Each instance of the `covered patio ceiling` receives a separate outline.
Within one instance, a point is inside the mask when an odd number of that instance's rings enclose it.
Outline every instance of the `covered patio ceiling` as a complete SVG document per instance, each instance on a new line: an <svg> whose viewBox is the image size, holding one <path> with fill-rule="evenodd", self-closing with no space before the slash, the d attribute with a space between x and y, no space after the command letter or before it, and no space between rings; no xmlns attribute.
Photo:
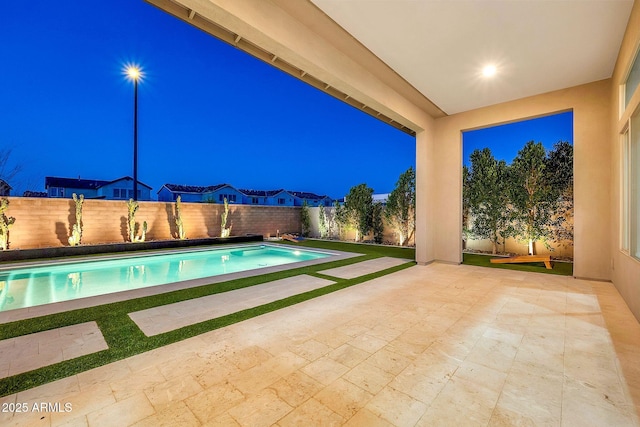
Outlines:
<svg viewBox="0 0 640 427"><path fill-rule="evenodd" d="M449 1L423 0L364 1L350 0L310 0L447 114L453 114L503 102L605 79L611 77L620 46L634 0L523 0L471 0ZM487 65L496 66L496 74L488 79L481 71Z"/></svg>

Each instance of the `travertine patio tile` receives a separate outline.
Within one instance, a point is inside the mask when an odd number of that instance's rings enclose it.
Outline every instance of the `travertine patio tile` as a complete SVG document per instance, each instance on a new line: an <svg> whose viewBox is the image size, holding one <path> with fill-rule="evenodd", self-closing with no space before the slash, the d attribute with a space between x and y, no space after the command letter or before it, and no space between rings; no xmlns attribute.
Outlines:
<svg viewBox="0 0 640 427"><path fill-rule="evenodd" d="M370 401L373 395L350 382L343 379L338 379L325 388L315 396L315 399L341 416L346 419L350 418Z"/></svg>
<svg viewBox="0 0 640 427"><path fill-rule="evenodd" d="M371 412L387 420L397 426L405 426L414 425L420 419L427 409L427 405L399 391L392 388L385 388L380 393L376 394L366 406Z"/></svg>
<svg viewBox="0 0 640 427"><path fill-rule="evenodd" d="M279 380L282 377L277 373L264 365L258 365L246 371L243 371L229 378L229 382L233 384L241 391L245 394L248 394L252 392L258 392Z"/></svg>
<svg viewBox="0 0 640 427"><path fill-rule="evenodd" d="M411 363L410 359L386 349L387 348L382 348L369 357L366 362L377 367L394 376L398 374L403 370Z"/></svg>
<svg viewBox="0 0 640 427"><path fill-rule="evenodd" d="M183 427L196 427L202 425L198 420L183 402L178 402L174 405L168 407L132 425L132 427L174 427L178 426Z"/></svg>
<svg viewBox="0 0 640 427"><path fill-rule="evenodd" d="M301 371L296 371L279 380L271 385L270 388L274 390L280 398L293 407L299 406L318 392L323 389L323 385Z"/></svg>
<svg viewBox="0 0 640 427"><path fill-rule="evenodd" d="M267 427L272 425L294 409L285 402L279 398L273 390L264 390L259 393L251 396L245 401L229 410L229 414L243 427Z"/></svg>
<svg viewBox="0 0 640 427"><path fill-rule="evenodd" d="M353 417L349 419L347 423L343 424L347 427L359 427L363 426L372 427L394 427L394 425L372 412L366 408L363 408L356 413Z"/></svg>
<svg viewBox="0 0 640 427"><path fill-rule="evenodd" d="M346 373L349 369L348 367L328 357L323 357L307 365L300 370L308 375L323 384L328 385Z"/></svg>
<svg viewBox="0 0 640 427"><path fill-rule="evenodd" d="M515 365L508 375L490 422L490 425L513 425L517 424L530 425L561 425L562 388L563 380L562 375L551 371L541 370L530 370Z"/></svg>
<svg viewBox="0 0 640 427"><path fill-rule="evenodd" d="M109 385L116 400L122 400L156 385L161 384L166 382L166 380L155 365L153 365L145 369L137 372L133 372L130 376L111 382Z"/></svg>
<svg viewBox="0 0 640 427"><path fill-rule="evenodd" d="M344 379L371 393L377 393L385 387L395 376L376 366L366 362L358 365L343 376Z"/></svg>
<svg viewBox="0 0 640 427"><path fill-rule="evenodd" d="M89 426L105 426L109 425L126 426L133 424L153 414L154 410L151 404L143 393L139 393L133 396L105 407L94 412L87 414L87 418Z"/></svg>
<svg viewBox="0 0 640 427"><path fill-rule="evenodd" d="M77 391L58 398L51 397L46 399L40 398L39 401L58 401L72 404L72 411L67 413L51 413L52 426L62 425L66 423L74 424L88 422L87 417L88 414L112 405L117 402L110 388L107 384L96 384L81 391Z"/></svg>
<svg viewBox="0 0 640 427"><path fill-rule="evenodd" d="M380 271L412 261L412 260L387 257L381 257L341 267L320 271L319 273L329 276L345 279L351 279Z"/></svg>
<svg viewBox="0 0 640 427"><path fill-rule="evenodd" d="M253 345L240 350L225 357L229 360L242 371L247 370L272 358L273 356L268 352L257 346Z"/></svg>
<svg viewBox="0 0 640 427"><path fill-rule="evenodd" d="M331 347L324 344L313 339L309 339L304 342L300 344L291 344L287 347L290 351L310 361L314 361L332 351Z"/></svg>
<svg viewBox="0 0 640 427"><path fill-rule="evenodd" d="M328 357L346 366L352 368L372 355L370 353L349 344L345 344L332 351L328 355Z"/></svg>
<svg viewBox="0 0 640 427"><path fill-rule="evenodd" d="M314 425L317 426L342 426L344 423L344 418L316 400L312 398L307 400L298 406L291 412L278 422L279 427L306 427Z"/></svg>
<svg viewBox="0 0 640 427"><path fill-rule="evenodd" d="M173 403L181 401L199 393L203 390L200 384L191 376L185 376L173 379L153 385L145 389L144 393L155 409L157 411L161 410Z"/></svg>
<svg viewBox="0 0 640 427"><path fill-rule="evenodd" d="M365 351L369 353L373 353L381 349L389 343L384 340L365 333L360 335L349 341L349 344L360 349Z"/></svg>
<svg viewBox="0 0 640 427"><path fill-rule="evenodd" d="M263 363L263 365L280 376L285 376L294 372L309 363L308 360L291 352L285 350L276 356Z"/></svg>
<svg viewBox="0 0 640 427"><path fill-rule="evenodd" d="M300 275L282 279L232 291L206 296L135 312L128 314L131 318L147 336L152 336L167 332L187 326L227 315L250 308L255 307L333 284L334 282L328 280L306 275Z"/></svg>
<svg viewBox="0 0 640 427"><path fill-rule="evenodd" d="M246 398L232 383L227 382L210 387L191 397L184 400L189 409L198 419L201 423L205 424L212 421L222 416L228 416L227 411L241 402Z"/></svg>
<svg viewBox="0 0 640 427"><path fill-rule="evenodd" d="M78 324L36 333L0 341L0 378L15 375L67 360L107 349L108 347L95 321L86 323Z"/></svg>

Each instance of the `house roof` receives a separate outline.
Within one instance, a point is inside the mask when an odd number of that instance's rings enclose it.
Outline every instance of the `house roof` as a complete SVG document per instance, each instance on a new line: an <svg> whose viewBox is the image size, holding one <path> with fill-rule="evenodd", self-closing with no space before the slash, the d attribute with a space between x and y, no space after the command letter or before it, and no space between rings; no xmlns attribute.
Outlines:
<svg viewBox="0 0 640 427"><path fill-rule="evenodd" d="M328 197L329 196L323 195L321 196L314 193L307 192L289 191L288 192L296 197L303 199L314 200L320 200Z"/></svg>
<svg viewBox="0 0 640 427"><path fill-rule="evenodd" d="M260 190L244 189L240 189L239 191L244 194L248 196L265 197L271 197L281 192L286 191L282 189L272 190Z"/></svg>
<svg viewBox="0 0 640 427"><path fill-rule="evenodd" d="M134 179L129 176L125 176L112 181L107 182L107 184L111 184L116 182L124 180L133 181L133 180ZM150 189L152 188L148 185L138 180L138 184L148 188Z"/></svg>
<svg viewBox="0 0 640 427"><path fill-rule="evenodd" d="M0 187L8 187L9 189L13 189L12 188L5 180L0 178Z"/></svg>
<svg viewBox="0 0 640 427"><path fill-rule="evenodd" d="M172 192L179 193L190 193L201 194L209 192L213 192L226 186L233 188L231 185L225 183L221 184L206 186L198 186L182 185L166 183L162 187L167 189Z"/></svg>
<svg viewBox="0 0 640 427"><path fill-rule="evenodd" d="M37 197L44 198L48 196L47 192L32 191L28 190L23 192L23 197Z"/></svg>
<svg viewBox="0 0 640 427"><path fill-rule="evenodd" d="M202 186L198 186L182 185L175 184L165 183L158 192L165 188L172 192L187 193L203 193L206 187Z"/></svg>
<svg viewBox="0 0 640 427"><path fill-rule="evenodd" d="M79 189L83 189L96 190L106 185L125 180L134 180L128 176L122 177L112 181L71 178L51 177L47 177L45 177L45 189L52 187L74 188ZM137 183L151 189L151 187L139 181Z"/></svg>
<svg viewBox="0 0 640 427"><path fill-rule="evenodd" d="M111 182L110 181L98 180L94 180L74 178L49 177L45 177L45 189L52 187L74 188L83 189L88 189L95 190Z"/></svg>
<svg viewBox="0 0 640 427"><path fill-rule="evenodd" d="M206 187L204 191L205 193L209 192L213 192L218 190L224 187L228 187L236 189L234 187L228 184L224 183L223 184L219 184L211 186Z"/></svg>

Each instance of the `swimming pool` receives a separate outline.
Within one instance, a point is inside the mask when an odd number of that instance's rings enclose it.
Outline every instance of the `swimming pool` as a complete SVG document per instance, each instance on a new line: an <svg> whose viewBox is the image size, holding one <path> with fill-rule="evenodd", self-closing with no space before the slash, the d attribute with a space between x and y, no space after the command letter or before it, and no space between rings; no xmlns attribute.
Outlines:
<svg viewBox="0 0 640 427"><path fill-rule="evenodd" d="M70 262L32 266L21 268L0 270L0 312L5 311L59 302L196 279L329 257L330 253L276 247L265 245L253 245L220 249L196 250L147 255L105 260L92 260L80 262Z"/></svg>

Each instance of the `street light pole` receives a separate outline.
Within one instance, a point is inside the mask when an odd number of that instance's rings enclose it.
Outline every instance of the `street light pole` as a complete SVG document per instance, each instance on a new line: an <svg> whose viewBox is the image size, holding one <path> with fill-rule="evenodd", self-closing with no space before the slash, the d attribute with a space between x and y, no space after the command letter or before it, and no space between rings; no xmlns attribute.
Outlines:
<svg viewBox="0 0 640 427"><path fill-rule="evenodd" d="M134 148L133 157L133 200L136 201L138 200L138 80L137 76L134 80L134 131L133 150Z"/></svg>
<svg viewBox="0 0 640 427"><path fill-rule="evenodd" d="M133 66L128 66L126 71L130 79L132 79L134 83L134 124L133 147L133 200L138 201L138 81L141 76L141 71L137 66Z"/></svg>

